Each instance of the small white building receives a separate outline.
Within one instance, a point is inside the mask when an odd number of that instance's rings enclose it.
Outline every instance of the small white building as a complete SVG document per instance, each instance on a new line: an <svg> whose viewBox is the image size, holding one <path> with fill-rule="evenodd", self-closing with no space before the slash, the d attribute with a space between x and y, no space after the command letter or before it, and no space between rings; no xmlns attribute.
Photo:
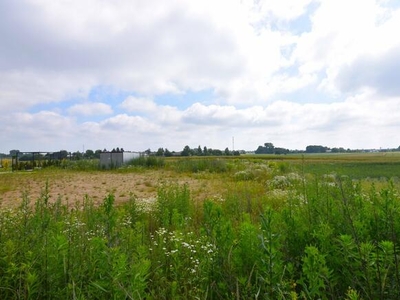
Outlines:
<svg viewBox="0 0 400 300"><path fill-rule="evenodd" d="M108 169L111 168L119 167L135 158L137 158L141 156L141 152L132 152L127 151L123 152L104 152L100 153L100 167Z"/></svg>

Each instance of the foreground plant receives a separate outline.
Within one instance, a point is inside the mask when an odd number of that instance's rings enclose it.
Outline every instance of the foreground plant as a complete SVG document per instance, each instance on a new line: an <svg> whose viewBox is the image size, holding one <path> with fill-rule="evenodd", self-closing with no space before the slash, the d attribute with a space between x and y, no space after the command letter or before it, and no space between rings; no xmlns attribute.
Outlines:
<svg viewBox="0 0 400 300"><path fill-rule="evenodd" d="M32 202L27 192L23 194L20 206L16 209L1 209L0 217L0 299L245 299L400 299L400 289L398 251L398 237L400 230L400 195L392 183L382 189L364 190L361 185L345 177L331 176L290 176L267 179L264 189L250 180L244 180L221 196L193 202L188 185L161 184L154 205L144 206L132 193L129 202L116 206L114 194L107 194L100 205L96 206L88 194L73 207L67 207L61 198L51 200L47 183L38 199ZM274 190L285 191L279 198L274 194Z"/></svg>

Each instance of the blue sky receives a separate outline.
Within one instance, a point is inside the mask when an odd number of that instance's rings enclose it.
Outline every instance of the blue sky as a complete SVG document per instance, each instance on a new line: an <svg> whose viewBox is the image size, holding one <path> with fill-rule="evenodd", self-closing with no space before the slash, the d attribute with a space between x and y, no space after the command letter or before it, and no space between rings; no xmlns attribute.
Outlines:
<svg viewBox="0 0 400 300"><path fill-rule="evenodd" d="M163 148L178 152L186 145L192 147L231 148L234 135L236 149L253 150L266 142L292 149L305 149L306 145L319 144L330 147L359 148L397 148L400 144L398 134L400 123L400 40L398 32L400 25L400 2L396 0L214 0L192 1L166 0L161 3L155 0L79 1L21 0L23 1L0 1L0 93L1 129L0 152L8 153L12 148L24 151L81 151L83 144L86 149L110 149L118 147L134 151Z"/></svg>

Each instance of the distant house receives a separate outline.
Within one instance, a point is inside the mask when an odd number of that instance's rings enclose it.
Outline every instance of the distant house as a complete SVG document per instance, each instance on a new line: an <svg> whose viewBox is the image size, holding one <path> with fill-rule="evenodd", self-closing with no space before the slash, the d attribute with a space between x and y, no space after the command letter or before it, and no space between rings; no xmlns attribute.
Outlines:
<svg viewBox="0 0 400 300"><path fill-rule="evenodd" d="M100 153L100 164L101 168L106 168L106 169L118 167L132 160L132 159L137 158L141 156L141 152L131 152L126 151L122 152L104 152Z"/></svg>

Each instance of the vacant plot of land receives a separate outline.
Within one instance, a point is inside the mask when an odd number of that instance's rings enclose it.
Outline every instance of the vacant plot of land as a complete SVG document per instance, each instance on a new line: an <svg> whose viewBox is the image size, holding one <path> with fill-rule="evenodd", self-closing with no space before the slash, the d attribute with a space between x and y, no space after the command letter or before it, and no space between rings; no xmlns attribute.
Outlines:
<svg viewBox="0 0 400 300"><path fill-rule="evenodd" d="M400 299L400 281L398 269L398 258L400 223L400 202L399 157L380 154L371 155L253 156L210 158L179 158L154 165L127 166L117 170L101 171L93 167L97 162L69 162L59 169L53 167L32 171L0 172L0 299L68 299L72 298L99 299L251 299L258 295L264 299ZM23 200L30 197L30 206ZM132 195L136 201L127 201ZM47 205L57 200L56 205Z"/></svg>
<svg viewBox="0 0 400 300"><path fill-rule="evenodd" d="M94 203L101 203L105 197L110 193L114 194L117 203L127 201L132 194L139 199L145 201L151 201L156 197L159 184L188 184L194 198L214 197L215 185L219 184L213 180L203 179L199 176L180 175L178 176L169 171L159 170L149 170L142 172L121 173L100 171L98 172L83 172L59 170L53 170L49 171L45 169L31 172L22 171L13 173L0 173L0 206L5 207L16 206L20 204L24 193L28 195L32 203L44 192L47 183L51 203L61 197L62 202L71 205L84 199L86 195L93 199Z"/></svg>
<svg viewBox="0 0 400 300"><path fill-rule="evenodd" d="M400 183L400 153L390 153L320 154L294 155L247 155L239 157L209 158L198 158L200 157L166 159L165 167L110 171L83 171L59 169L44 169L31 171L5 172L0 172L0 207L7 207L20 205L23 194L28 195L32 203L39 198L47 185L51 203L58 199L70 206L77 202L81 202L87 195L96 203L101 203L110 192L114 195L117 203L125 202L133 195L142 201L151 201L156 198L158 187L162 184L182 184L187 183L191 192L191 197L195 200L202 200L221 196L227 190L233 188L240 180L246 180L249 185L252 180L254 192L263 194L266 190L266 181L277 175L284 175L288 173L309 174L320 176L327 174L346 175L353 179L361 180L369 186L371 182L384 185L390 178L398 187Z"/></svg>

